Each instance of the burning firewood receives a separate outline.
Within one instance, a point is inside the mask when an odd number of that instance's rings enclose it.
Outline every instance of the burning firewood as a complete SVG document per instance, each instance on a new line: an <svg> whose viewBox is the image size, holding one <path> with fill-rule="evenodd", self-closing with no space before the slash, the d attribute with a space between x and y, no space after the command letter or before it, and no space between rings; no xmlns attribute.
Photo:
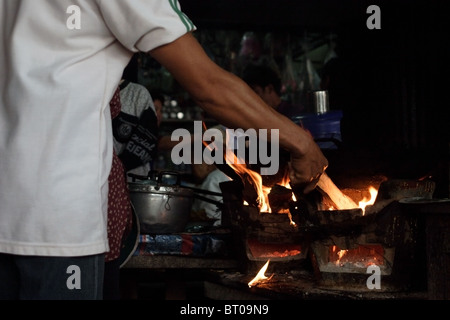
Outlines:
<svg viewBox="0 0 450 320"><path fill-rule="evenodd" d="M318 183L318 187L329 196L336 206L337 209L340 210L353 209L358 208L358 205L351 199L344 194L342 192L333 182L325 172L321 177Z"/></svg>
<svg viewBox="0 0 450 320"><path fill-rule="evenodd" d="M247 174L243 174L241 177L243 184L243 198L250 206L259 207L260 203L258 202L259 196L257 190L257 185L256 187L255 182L251 177L251 176Z"/></svg>
<svg viewBox="0 0 450 320"><path fill-rule="evenodd" d="M293 194L292 190L280 185L276 185L272 187L270 192L268 196L270 205L273 212L277 213L287 209L289 209L289 204L292 200L292 196Z"/></svg>

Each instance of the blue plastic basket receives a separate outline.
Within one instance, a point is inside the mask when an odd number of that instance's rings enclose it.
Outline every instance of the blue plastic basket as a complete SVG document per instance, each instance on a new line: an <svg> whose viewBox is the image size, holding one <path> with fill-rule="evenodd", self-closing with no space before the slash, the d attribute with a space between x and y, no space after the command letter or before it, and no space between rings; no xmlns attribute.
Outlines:
<svg viewBox="0 0 450 320"><path fill-rule="evenodd" d="M320 114L307 114L296 117L292 119L294 122L308 130L322 149L337 149L339 145L342 141L341 134L341 122L343 115L342 111L338 110Z"/></svg>

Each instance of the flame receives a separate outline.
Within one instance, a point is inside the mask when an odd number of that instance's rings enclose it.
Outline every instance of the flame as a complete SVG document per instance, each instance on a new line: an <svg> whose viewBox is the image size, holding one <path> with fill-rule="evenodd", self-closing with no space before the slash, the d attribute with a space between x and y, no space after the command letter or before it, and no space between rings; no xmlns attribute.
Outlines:
<svg viewBox="0 0 450 320"><path fill-rule="evenodd" d="M225 154L225 159L227 164L244 180L250 181L254 187L258 196L257 200L260 212L271 213L272 211L269 202L268 196L271 190L272 189L263 185L263 184L261 175L254 171L248 168L246 164L244 159L239 159L233 151L227 148ZM280 184L285 187L290 189L289 180L288 174L286 175ZM210 146L206 141L203 141L203 145L211 151L212 151L212 145L214 145L214 141ZM204 121L202 124L204 130L208 129ZM291 218L291 225L293 222ZM249 205L245 202L244 204Z"/></svg>
<svg viewBox="0 0 450 320"><path fill-rule="evenodd" d="M369 191L371 196L369 201L367 198L364 198L363 200L358 203L360 209L361 208L363 211L363 216L365 213L365 209L367 205L373 205L376 199L378 192L373 186L369 187Z"/></svg>
<svg viewBox="0 0 450 320"><path fill-rule="evenodd" d="M260 270L254 279L248 283L249 288L256 285L260 282L264 281L265 280L269 280L274 276L267 277L265 276L265 272L267 271L270 261L269 259L266 263Z"/></svg>
<svg viewBox="0 0 450 320"><path fill-rule="evenodd" d="M254 187L258 197L256 201L257 201L260 213L271 213L272 211L269 202L269 195L271 188L263 185L262 176L258 173L248 168L245 162L245 159L239 159L236 155L233 150L229 149L227 144L226 149L224 154L226 163L245 181L250 182ZM286 173L279 184L281 186L292 190L288 173ZM205 141L202 141L204 146L211 151L216 147L214 142L209 144ZM296 226L295 222L292 219L289 209L284 212L276 212L282 214L288 214L291 225ZM207 130L206 122L202 122L202 126L204 130ZM292 195L292 199L295 203L297 200L293 192ZM249 205L245 200L243 205Z"/></svg>
<svg viewBox="0 0 450 320"><path fill-rule="evenodd" d="M371 186L370 186L368 190L370 194L370 199L367 199L367 197L364 197L364 199L360 201L359 201L358 205L359 206L354 209L358 208L362 209L363 213L364 216L365 214L365 209L368 205L372 205L374 204L378 194L378 190L375 187ZM332 211L339 210L332 205L329 205L327 210L330 211Z"/></svg>
<svg viewBox="0 0 450 320"><path fill-rule="evenodd" d="M339 265L341 261L342 258L347 254L348 250L340 250L336 253L338 257L338 258L335 262L336 265ZM332 252L336 252L337 248L337 246L333 246L332 250L334 251Z"/></svg>
<svg viewBox="0 0 450 320"><path fill-rule="evenodd" d="M270 188L263 185L262 180L262 176L256 172L248 168L244 160L238 158L233 151L227 149L226 156L226 160L228 165L244 180L249 179L253 185L257 193L258 197L257 201L259 205L260 212L271 212L271 207L270 209L268 195L270 191Z"/></svg>
<svg viewBox="0 0 450 320"><path fill-rule="evenodd" d="M290 183L290 179L288 174L287 174L283 177L282 181L278 184L288 189L291 189ZM294 196L293 196L294 198L296 197Z"/></svg>
<svg viewBox="0 0 450 320"><path fill-rule="evenodd" d="M228 152L227 155L227 163L241 178L251 182L252 186L253 185L258 196L257 201L259 206L260 212L268 213L272 212L269 201L269 195L271 188L263 185L262 176L258 173L248 168L246 164L242 164L245 162L238 159L234 152ZM290 181L288 175L286 175L279 184L279 185L284 187L291 190ZM293 201L296 201L296 198L294 194L292 194ZM291 224L295 224L291 218ZM278 212L281 213L290 213L288 212Z"/></svg>
<svg viewBox="0 0 450 320"><path fill-rule="evenodd" d="M340 267L348 263L359 266L363 266L367 267L374 264L379 265L384 265L384 250L382 246L377 244L373 244L371 245L361 245L355 248L343 250L339 249L336 245L330 246L330 262L334 263L336 266Z"/></svg>
<svg viewBox="0 0 450 320"><path fill-rule="evenodd" d="M262 176L258 173L248 168L244 159L239 159L233 151L227 148L225 155L226 162L242 179L250 182L254 187L258 196L257 201L260 213L273 213L269 203L269 195L271 188L263 185ZM369 200L366 198L359 202L358 206L362 209L364 216L366 206L373 205L376 199L378 192L372 185L369 190L371 196ZM286 174L278 184L281 186L291 190L289 174ZM283 214L288 214L291 225L296 226L289 209L284 212L277 212ZM211 150L211 146L206 141L202 141L205 147ZM294 193L292 193L292 200L297 203L297 199ZM203 130L207 129L205 122L202 122ZM336 209L332 206L328 210L332 211ZM245 200L243 205L249 205Z"/></svg>

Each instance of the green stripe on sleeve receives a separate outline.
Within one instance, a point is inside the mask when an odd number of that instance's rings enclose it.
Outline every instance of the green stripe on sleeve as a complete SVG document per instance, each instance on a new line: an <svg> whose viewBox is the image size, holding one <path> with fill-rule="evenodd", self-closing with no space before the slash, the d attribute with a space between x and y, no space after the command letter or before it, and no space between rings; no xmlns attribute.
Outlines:
<svg viewBox="0 0 450 320"><path fill-rule="evenodd" d="M177 14L180 18L180 19L185 26L188 33L194 29L194 25L192 21L187 17L187 15L182 12L180 8L178 0L169 0L169 2L172 8Z"/></svg>

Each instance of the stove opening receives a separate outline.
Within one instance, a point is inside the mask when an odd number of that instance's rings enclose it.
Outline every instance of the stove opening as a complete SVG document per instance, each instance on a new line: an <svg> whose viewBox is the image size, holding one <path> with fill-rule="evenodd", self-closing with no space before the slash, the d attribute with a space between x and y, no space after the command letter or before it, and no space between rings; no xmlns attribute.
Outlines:
<svg viewBox="0 0 450 320"><path fill-rule="evenodd" d="M346 264L350 264L356 267L365 268L371 265L375 265L380 266L384 265L384 259L385 251L383 246L375 244L368 244L364 245L359 245L357 248L341 250L338 246L329 246L329 254L328 256L329 262L337 266L342 267L346 265Z"/></svg>
<svg viewBox="0 0 450 320"><path fill-rule="evenodd" d="M275 261L279 259L290 259L304 258L304 251L301 244L297 243L263 243L256 239L248 239L247 242L248 250L251 255L252 260L265 260L269 259Z"/></svg>

